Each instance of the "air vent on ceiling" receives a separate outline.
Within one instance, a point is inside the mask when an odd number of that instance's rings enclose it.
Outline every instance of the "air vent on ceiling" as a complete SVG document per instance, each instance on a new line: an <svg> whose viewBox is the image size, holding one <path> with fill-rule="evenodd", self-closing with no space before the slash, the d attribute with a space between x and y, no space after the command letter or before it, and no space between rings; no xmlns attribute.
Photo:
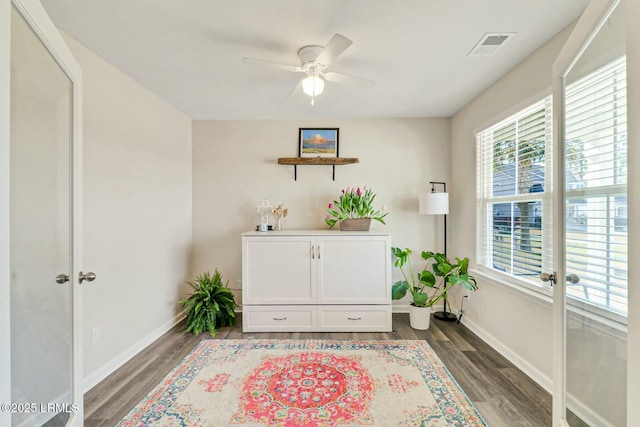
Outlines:
<svg viewBox="0 0 640 427"><path fill-rule="evenodd" d="M468 56L488 56L492 55L510 39L517 33L486 33L468 54Z"/></svg>

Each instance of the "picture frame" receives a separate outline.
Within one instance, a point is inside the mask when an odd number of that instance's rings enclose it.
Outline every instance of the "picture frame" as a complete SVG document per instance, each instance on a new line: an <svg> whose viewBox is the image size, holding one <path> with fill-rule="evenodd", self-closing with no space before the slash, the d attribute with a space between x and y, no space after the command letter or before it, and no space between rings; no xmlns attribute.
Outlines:
<svg viewBox="0 0 640 427"><path fill-rule="evenodd" d="M299 134L298 157L339 157L339 128L299 128Z"/></svg>

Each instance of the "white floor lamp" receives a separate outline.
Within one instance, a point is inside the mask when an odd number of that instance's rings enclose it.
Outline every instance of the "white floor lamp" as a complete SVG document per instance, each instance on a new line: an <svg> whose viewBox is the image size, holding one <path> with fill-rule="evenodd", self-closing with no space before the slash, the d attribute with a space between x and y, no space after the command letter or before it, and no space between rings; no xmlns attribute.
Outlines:
<svg viewBox="0 0 640 427"><path fill-rule="evenodd" d="M422 215L444 215L444 254L447 255L447 215L449 212L449 196L446 190L446 182L429 182L431 185L431 192L419 195L419 213ZM447 304L447 296L445 292L443 299L444 299L444 311L434 313L434 317L437 319L447 321L456 321L458 316L448 311ZM443 192L436 192L435 185L443 185Z"/></svg>

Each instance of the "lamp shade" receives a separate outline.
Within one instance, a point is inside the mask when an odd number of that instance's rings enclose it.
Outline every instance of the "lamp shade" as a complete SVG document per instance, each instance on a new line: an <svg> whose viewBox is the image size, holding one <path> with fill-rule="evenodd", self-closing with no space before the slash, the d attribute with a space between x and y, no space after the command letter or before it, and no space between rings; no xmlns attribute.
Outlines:
<svg viewBox="0 0 640 427"><path fill-rule="evenodd" d="M449 213L449 195L445 192L431 192L429 193L421 194L419 197L419 213L422 215L440 215Z"/></svg>

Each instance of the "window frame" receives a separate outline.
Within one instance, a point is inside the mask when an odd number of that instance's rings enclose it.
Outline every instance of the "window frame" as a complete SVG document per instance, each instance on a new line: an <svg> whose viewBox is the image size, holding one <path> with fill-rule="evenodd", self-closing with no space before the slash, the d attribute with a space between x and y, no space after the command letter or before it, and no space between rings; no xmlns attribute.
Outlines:
<svg viewBox="0 0 640 427"><path fill-rule="evenodd" d="M488 266L484 263L489 259L490 245L485 245L483 233L493 239L493 217L488 212L487 205L501 201L501 197L481 197L492 190L492 184L487 185L484 179L482 167L483 156L481 134L499 129L524 117L540 108L540 104L548 100L550 106L552 102L551 94L540 100L541 96L537 96L538 101L527 102L528 107L510 110L516 112L492 124L485 125L474 131L476 138L476 154L477 202L476 207L477 219L476 240L477 262L476 267L471 269L472 272L496 285L528 299L546 306L553 304L553 293L551 285L524 279ZM608 308L575 298L567 298L568 309L607 328L611 328L626 334L628 316ZM555 171L547 171L547 167L552 168L553 163L552 112L549 108L548 125L549 132L545 138L545 193L548 211L543 211L543 222L547 218L552 219L552 205L555 201L552 187L553 183L552 175ZM548 238L551 242L550 253L543 255L543 271L553 271L553 235ZM614 184L605 193L608 198L619 194L618 189L625 185L627 198L629 192L628 183L622 185ZM563 200L573 196L584 195L584 189L565 189ZM519 194L502 197L505 202L514 203ZM596 191L602 196L602 189ZM552 231L552 223L547 230ZM627 280L627 291L630 284ZM615 219L615 213L611 220ZM545 258L549 260L547 265Z"/></svg>
<svg viewBox="0 0 640 427"><path fill-rule="evenodd" d="M605 240L600 240L596 242L608 248L591 249L597 252L610 252L609 246L614 244L611 236L625 235L624 245L627 265L625 287L626 294L624 298L627 308L626 314L615 308L616 289L623 289L611 281L615 276L613 263L620 262L609 256L604 264L595 266L605 270L593 274L607 277L603 287L588 287L596 292L603 292L607 301L606 305L598 303L588 297L584 298L567 293L567 304L580 307L589 312L626 324L628 313L628 294L629 290L628 269L628 229L618 230L615 221L620 208L615 206L617 196L628 200L627 160L628 136L626 109L626 56L622 55L610 61L591 72L577 77L567 88L567 98L564 109L571 109L567 121L573 118L569 131L565 128L565 139L582 140L584 144L596 141L596 147L587 148L582 150L598 150L589 157L612 155L611 159L599 159L593 164L595 168L591 170L585 169L584 173L592 176L581 178L583 186L568 189L565 182L564 200L565 207L568 199L585 200L603 198L607 214L599 218L607 223L593 226L605 230L595 234L606 236ZM583 236L582 240L571 239L576 246L589 239ZM624 156L619 157L618 153L624 145ZM618 176L618 168L624 168L624 173ZM620 103L624 109L624 113L619 115ZM624 176L624 182L618 182L619 176ZM619 139L619 135L624 135L624 139ZM603 145L598 144L599 141L605 141ZM611 146L611 150L601 150ZM609 285L615 290L608 290ZM619 97L621 89L624 94ZM587 183L596 182L593 186ZM593 129L585 133L591 126ZM612 172L612 176L605 173ZM615 131L609 134L608 130ZM569 264L566 259L565 266Z"/></svg>
<svg viewBox="0 0 640 427"><path fill-rule="evenodd" d="M528 280L513 274L490 267L487 263L491 262L493 242L495 238L493 211L493 205L501 203L516 203L524 201L541 201L541 222L542 250L541 259L542 271L550 271L553 263L552 255L553 235L552 221L553 173L552 165L553 153L552 126L552 95L547 95L499 121L476 132L476 154L477 204L476 255L478 259L477 270L490 277L499 278L511 286L524 288L530 291L538 292L542 296L549 296L551 289L550 285L535 279ZM492 175L494 170L487 172L483 169L483 162L488 156L484 154L489 150L493 151L493 137L485 138L494 132L527 117L544 108L545 119L544 178L544 192L517 193L518 185L517 176L514 177L515 194L494 196L493 179L486 179Z"/></svg>

